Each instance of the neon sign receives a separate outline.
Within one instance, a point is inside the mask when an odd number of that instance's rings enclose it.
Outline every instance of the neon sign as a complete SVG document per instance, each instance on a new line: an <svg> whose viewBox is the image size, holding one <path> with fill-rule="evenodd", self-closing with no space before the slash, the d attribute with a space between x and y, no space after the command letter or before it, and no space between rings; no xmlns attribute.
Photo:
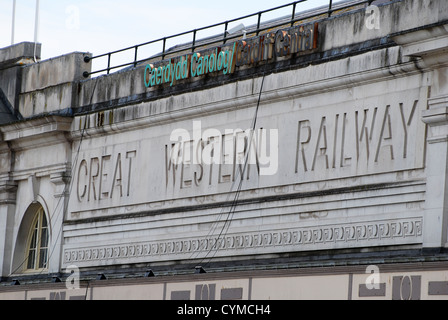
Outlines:
<svg viewBox="0 0 448 320"><path fill-rule="evenodd" d="M145 69L144 78L146 88L167 84L171 86L175 85L178 81L201 76L208 74L222 74L226 75L234 73L236 67L248 66L257 64L263 61L270 61L274 59L295 55L307 53L313 50L317 49L318 35L318 23L302 25L267 33L253 38L240 40L230 45L218 47L200 52L196 52L171 59L163 61L157 67L152 64L147 64Z"/></svg>

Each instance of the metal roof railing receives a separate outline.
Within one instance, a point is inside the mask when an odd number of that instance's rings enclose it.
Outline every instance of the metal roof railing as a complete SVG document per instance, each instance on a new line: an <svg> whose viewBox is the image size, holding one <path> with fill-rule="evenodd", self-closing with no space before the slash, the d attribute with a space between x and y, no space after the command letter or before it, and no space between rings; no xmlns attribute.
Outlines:
<svg viewBox="0 0 448 320"><path fill-rule="evenodd" d="M370 5L375 0L350 0L334 4L333 0L329 0L328 8L322 7L317 9L308 10L303 13L296 13L297 5L309 0L299 0L294 2L234 19L200 28L165 37L107 53L92 57L87 56L83 59L87 63L93 60L103 58L107 58L107 67L97 70L89 72L84 72L84 77L105 72L108 74L113 70L120 68L131 67L135 67L140 64L151 59L157 61L157 59L164 60L168 54L171 55L183 52L187 50L193 52L199 48L212 45L225 44L230 40L241 38L242 34L238 32L231 33L232 29L229 29L229 24L253 17L257 17L257 24L251 27L244 27L249 33L258 36L261 32L288 24L294 26L295 22L316 18L324 15L329 17L336 11L341 11L366 4ZM262 23L262 15L272 12L289 7L291 7L291 16L273 20L269 23ZM162 49L160 53L140 60L138 58L139 48L150 45L160 43ZM134 57L133 61L112 66L111 61L112 57L123 52L129 52L133 53ZM189 34L192 39L188 44L174 47L167 50L166 45L168 40L181 36L185 36ZM198 32L217 27L223 27L224 31L222 34L204 39L198 40L197 37Z"/></svg>

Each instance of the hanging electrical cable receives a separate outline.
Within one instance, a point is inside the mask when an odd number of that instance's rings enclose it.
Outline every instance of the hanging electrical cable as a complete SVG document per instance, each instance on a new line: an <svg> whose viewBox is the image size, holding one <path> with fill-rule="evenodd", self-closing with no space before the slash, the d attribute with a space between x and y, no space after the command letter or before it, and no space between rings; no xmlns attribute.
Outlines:
<svg viewBox="0 0 448 320"><path fill-rule="evenodd" d="M257 122L259 109L264 83L265 78L265 74L263 74L257 104L255 110L254 116L251 125L251 130L247 151L245 155L243 166L243 170L238 172L237 178L232 185L229 195L233 189L236 181L238 181L238 187L236 191L223 225L212 247L208 250L206 254L201 260L199 264L202 265L208 259L207 265L214 257L218 251L221 239L225 239L225 237L228 231L237 207L238 206L238 202L242 187L251 151L252 144ZM222 210L215 224L214 230L216 230L218 225L222 223L221 218L223 214L223 210ZM210 257L207 256L213 251L213 255ZM210 238L210 232L205 239Z"/></svg>

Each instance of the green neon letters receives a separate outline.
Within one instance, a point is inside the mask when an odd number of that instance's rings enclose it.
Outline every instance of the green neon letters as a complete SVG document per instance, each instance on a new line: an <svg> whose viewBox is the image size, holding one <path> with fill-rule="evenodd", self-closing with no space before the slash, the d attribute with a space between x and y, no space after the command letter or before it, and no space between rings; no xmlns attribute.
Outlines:
<svg viewBox="0 0 448 320"><path fill-rule="evenodd" d="M230 50L222 51L220 49L218 54L218 48L213 52L211 54L202 56L202 55L198 53L194 53L191 58L191 76L194 77L204 75L208 73L217 72L221 72L225 75L231 73L231 70L233 62L233 52L235 52L235 43L232 52L228 51Z"/></svg>
<svg viewBox="0 0 448 320"><path fill-rule="evenodd" d="M166 83L170 83L171 87L175 81L189 78L189 71L188 66L189 56L185 56L180 59L177 63L171 63L171 61L166 65L155 68L152 64L147 64L145 69L144 78L144 82L146 87L150 87Z"/></svg>
<svg viewBox="0 0 448 320"><path fill-rule="evenodd" d="M221 48L217 48L212 53L203 56L199 53L195 53L191 55L187 55L180 57L178 61L174 63L171 59L166 65L155 67L151 64L147 64L144 73L144 83L147 88L169 83L171 87L178 81L192 77L196 77L214 72L221 72L225 75L230 74L232 71L233 60L236 43L235 43L232 50L228 50L222 51Z"/></svg>

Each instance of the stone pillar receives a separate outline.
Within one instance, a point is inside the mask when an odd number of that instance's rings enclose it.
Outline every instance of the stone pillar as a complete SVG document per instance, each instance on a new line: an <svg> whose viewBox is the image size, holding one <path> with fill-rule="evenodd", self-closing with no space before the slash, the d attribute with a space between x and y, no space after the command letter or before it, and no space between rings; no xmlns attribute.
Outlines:
<svg viewBox="0 0 448 320"><path fill-rule="evenodd" d="M426 177L426 194L423 225L423 250L429 250L446 248L448 244L447 234L448 230L448 66L448 57L446 53L448 49L448 24L407 32L403 32L391 38L402 47L402 54L412 60L418 66L419 70L431 79L431 84L428 90L428 109L422 112L422 120L427 126L425 165Z"/></svg>
<svg viewBox="0 0 448 320"><path fill-rule="evenodd" d="M447 247L448 243L447 235L448 219L448 97L445 99L436 99L436 103L430 103L429 109L424 111L422 115L422 119L428 126L426 161L426 168L427 184L424 223L423 233L424 237L423 248L436 248Z"/></svg>
<svg viewBox="0 0 448 320"><path fill-rule="evenodd" d="M17 184L9 180L0 180L0 278L9 276L10 271L14 238L13 240L14 218L16 207L16 198Z"/></svg>
<svg viewBox="0 0 448 320"><path fill-rule="evenodd" d="M70 171L63 171L61 172L53 172L50 176L50 180L54 188L54 193L53 193L55 205L53 207L54 213L52 223L53 226L57 226L53 230L51 248L54 248L52 253L49 257L49 273L56 273L61 271L62 252L63 236L63 231L62 229L63 223L66 218L67 211L70 194Z"/></svg>

